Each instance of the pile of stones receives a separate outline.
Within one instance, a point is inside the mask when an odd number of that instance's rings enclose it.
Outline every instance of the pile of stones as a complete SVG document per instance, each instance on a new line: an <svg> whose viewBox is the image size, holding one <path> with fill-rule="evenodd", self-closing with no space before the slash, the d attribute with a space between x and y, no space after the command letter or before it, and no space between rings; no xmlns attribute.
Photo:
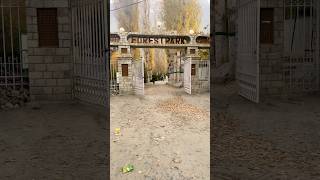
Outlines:
<svg viewBox="0 0 320 180"><path fill-rule="evenodd" d="M30 99L29 92L27 89L22 89L16 90L12 88L8 87L0 87L0 110L5 110L17 108L24 106Z"/></svg>

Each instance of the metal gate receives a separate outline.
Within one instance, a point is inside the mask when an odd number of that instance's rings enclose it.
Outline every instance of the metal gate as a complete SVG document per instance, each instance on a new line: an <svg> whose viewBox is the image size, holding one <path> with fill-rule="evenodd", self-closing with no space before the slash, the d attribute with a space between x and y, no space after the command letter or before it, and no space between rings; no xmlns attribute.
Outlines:
<svg viewBox="0 0 320 180"><path fill-rule="evenodd" d="M134 93L137 95L144 95L144 63L143 59L139 59L141 60L134 60L133 63L133 81Z"/></svg>
<svg viewBox="0 0 320 180"><path fill-rule="evenodd" d="M184 63L184 89L186 93L191 94L191 85L192 81L191 80L191 58L185 58Z"/></svg>
<svg viewBox="0 0 320 180"><path fill-rule="evenodd" d="M317 91L319 88L319 21L319 0L302 0L298 1L294 0L286 0L284 8L285 15L284 24L284 55L285 59L284 66L284 80L287 88L291 93L300 92Z"/></svg>
<svg viewBox="0 0 320 180"><path fill-rule="evenodd" d="M109 80L109 55L107 50L108 42L108 24L109 18L107 17L108 7L108 1L104 0L71 0L72 14L73 42L74 66L74 83L73 92L74 98L86 102L106 106L108 105L109 90L108 86Z"/></svg>
<svg viewBox="0 0 320 180"><path fill-rule="evenodd" d="M209 82L210 78L210 62L207 60L201 60L199 63L198 72L199 70L198 76L199 84L199 88L201 91L205 91L210 90L210 83L209 85L210 81Z"/></svg>
<svg viewBox="0 0 320 180"><path fill-rule="evenodd" d="M0 88L13 89L17 89L28 88L28 76L26 59L27 55L27 37L25 8L25 2L21 0L14 1L1 1L0 4Z"/></svg>
<svg viewBox="0 0 320 180"><path fill-rule="evenodd" d="M236 76L239 87L239 94L244 97L254 102L259 103L259 51L260 21L260 0L240 0L238 6L238 15L239 19L238 24L238 46L237 53L236 72Z"/></svg>

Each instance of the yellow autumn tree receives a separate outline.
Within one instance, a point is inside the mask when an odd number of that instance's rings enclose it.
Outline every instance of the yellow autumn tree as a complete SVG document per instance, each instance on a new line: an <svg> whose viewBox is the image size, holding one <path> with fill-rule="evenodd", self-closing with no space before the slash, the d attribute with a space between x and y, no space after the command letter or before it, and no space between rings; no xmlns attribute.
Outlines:
<svg viewBox="0 0 320 180"><path fill-rule="evenodd" d="M110 62L111 70L110 74L111 72L111 77L114 78L116 77L116 73L118 68L118 61L117 61L119 56L119 52L117 51L115 51L111 53L111 58L110 56L111 61Z"/></svg>
<svg viewBox="0 0 320 180"><path fill-rule="evenodd" d="M199 3L198 0L164 0L163 2L162 13L162 19L164 23L166 29L170 31L177 31L178 34L188 34L190 30L192 30L196 33L200 32L201 20L201 8ZM167 51L167 55L169 56L169 54Z"/></svg>
<svg viewBox="0 0 320 180"><path fill-rule="evenodd" d="M194 32L198 33L200 29L201 21L201 8L198 2L198 0L188 0L186 4L183 7L183 18L180 23L180 28L182 28L180 31L187 33L192 29ZM184 19L184 23L183 21Z"/></svg>
<svg viewBox="0 0 320 180"><path fill-rule="evenodd" d="M198 0L163 0L162 18L165 26L167 30L173 31L177 31L179 33L188 33L191 28L194 32L199 32L201 19L201 8L199 4Z"/></svg>
<svg viewBox="0 0 320 180"><path fill-rule="evenodd" d="M147 70L153 70L155 67L155 48L154 50L153 48L149 50L149 69Z"/></svg>
<svg viewBox="0 0 320 180"><path fill-rule="evenodd" d="M116 4L116 8L120 8L117 12L116 17L118 22L118 26L121 27L122 27L128 32L139 32L139 10L137 6L132 6L126 7L128 4L132 4L136 2L137 1L131 0L124 0L126 1L120 0L115 0L114 3ZM140 57L140 53L138 49L134 49L134 47L131 51L134 59L139 59ZM125 8L123 8L120 7L124 7Z"/></svg>

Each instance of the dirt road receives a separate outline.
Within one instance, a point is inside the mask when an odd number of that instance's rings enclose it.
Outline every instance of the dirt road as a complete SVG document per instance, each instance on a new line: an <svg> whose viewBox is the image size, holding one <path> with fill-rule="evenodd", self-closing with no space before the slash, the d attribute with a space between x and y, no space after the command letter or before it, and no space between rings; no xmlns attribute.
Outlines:
<svg viewBox="0 0 320 180"><path fill-rule="evenodd" d="M209 98L209 93L200 95L186 95L182 89L178 89L162 85L153 85L145 87L145 97L129 96L116 96L111 98L111 163L110 167L111 179L116 180L123 180L130 179L141 180L145 179L150 180L166 179L166 180L209 179L210 175L210 168L209 163L210 151L209 136L210 138L209 109L210 105ZM120 172L121 167L129 163L134 165L135 170L130 173L124 174ZM121 128L121 135L114 134L115 128Z"/></svg>
<svg viewBox="0 0 320 180"><path fill-rule="evenodd" d="M261 180L278 179L282 180L291 179L299 180L310 179L320 179L320 116L320 95L310 95L298 97L294 99L273 99L269 98L258 104L253 103L237 95L237 89L235 83L230 83L225 85L216 85L214 88L215 100L214 104L215 116L213 131L214 136L213 153L213 160L214 178L227 180L232 179L250 180L261 179Z"/></svg>
<svg viewBox="0 0 320 180"><path fill-rule="evenodd" d="M108 178L106 173L107 165L106 157L107 153L106 134L106 128L105 114L94 109L78 104L44 104L38 109L33 109L29 106L24 108L0 112L0 180L42 180L47 179L53 180L57 179L104 180Z"/></svg>

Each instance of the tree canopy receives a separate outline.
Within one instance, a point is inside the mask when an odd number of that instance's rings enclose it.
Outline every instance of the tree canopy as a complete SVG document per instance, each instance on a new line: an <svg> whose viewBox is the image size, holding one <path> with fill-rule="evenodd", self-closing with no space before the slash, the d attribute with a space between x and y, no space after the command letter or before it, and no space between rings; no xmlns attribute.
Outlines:
<svg viewBox="0 0 320 180"><path fill-rule="evenodd" d="M162 13L162 19L167 30L172 31L177 31L177 33L188 33L191 29L195 32L199 32L201 23L201 8L199 4L198 0L164 0L163 2Z"/></svg>

